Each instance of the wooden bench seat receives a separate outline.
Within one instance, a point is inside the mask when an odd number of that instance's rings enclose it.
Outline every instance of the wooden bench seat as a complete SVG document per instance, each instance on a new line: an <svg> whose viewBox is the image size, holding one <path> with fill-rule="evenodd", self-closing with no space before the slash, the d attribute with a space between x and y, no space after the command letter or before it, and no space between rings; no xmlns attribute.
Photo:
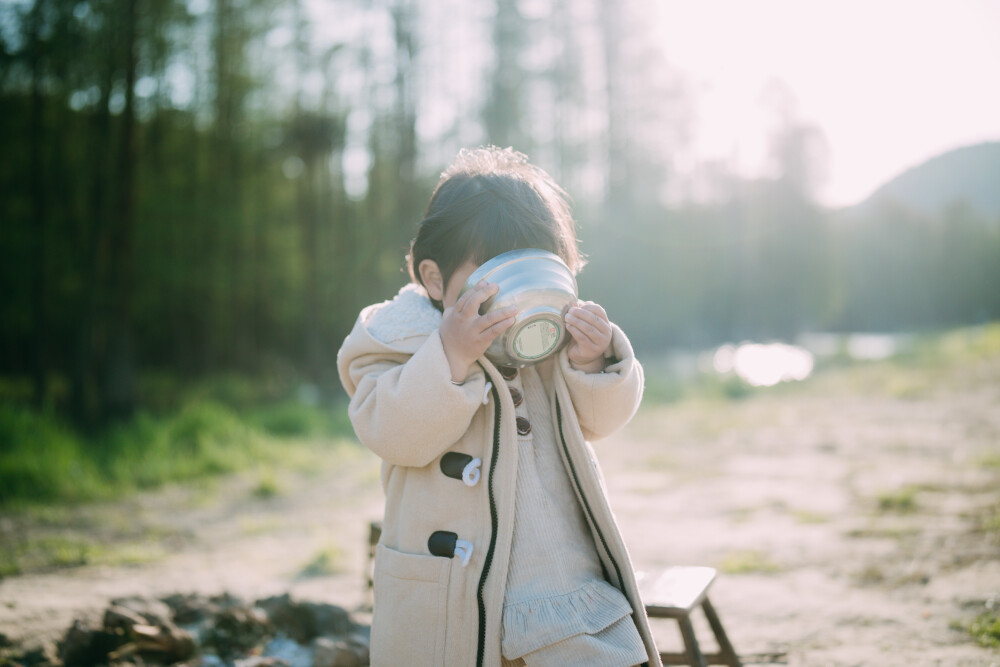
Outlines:
<svg viewBox="0 0 1000 667"><path fill-rule="evenodd" d="M660 657L665 665L689 665L693 667L704 667L708 665L727 665L731 667L742 666L708 597L708 590L717 575L715 568L692 566L677 566L662 570L637 573L640 596L650 619L663 618L673 619L678 622L685 648L685 653L660 652ZM706 654L702 652L691 622L691 613L700 606L712 629L719 647L719 653Z"/></svg>

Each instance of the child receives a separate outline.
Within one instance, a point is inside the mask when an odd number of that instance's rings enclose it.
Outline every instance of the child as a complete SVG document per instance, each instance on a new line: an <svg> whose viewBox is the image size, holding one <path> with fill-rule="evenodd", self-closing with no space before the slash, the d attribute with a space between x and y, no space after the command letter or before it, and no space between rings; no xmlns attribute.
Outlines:
<svg viewBox="0 0 1000 667"><path fill-rule="evenodd" d="M462 151L438 182L411 248L407 263L413 280L393 300L365 308L338 354L339 375L351 399L349 414L360 441L383 459L382 478L386 499L382 536L376 550L371 658L376 667L391 665L500 667L509 665L622 667L660 663L637 588L629 556L608 503L593 451L585 439L604 437L626 424L640 404L644 375L624 334L596 303L583 302L565 316L571 343L554 357L522 369L498 368L482 356L494 338L515 322L511 308L480 316L478 307L497 291L497 285L481 283L459 297L467 277L482 263L504 251L536 247L559 255L575 273L582 266L566 196L549 175L512 150L492 148Z"/></svg>

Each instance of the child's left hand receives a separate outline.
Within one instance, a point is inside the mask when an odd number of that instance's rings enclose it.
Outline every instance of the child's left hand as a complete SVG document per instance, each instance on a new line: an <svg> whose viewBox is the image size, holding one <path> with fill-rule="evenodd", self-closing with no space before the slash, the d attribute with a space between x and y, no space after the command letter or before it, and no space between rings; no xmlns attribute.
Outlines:
<svg viewBox="0 0 1000 667"><path fill-rule="evenodd" d="M612 340L612 328L606 312L599 304L589 301L579 303L568 310L565 320L567 329L573 339L568 348L568 355L571 366L575 369L590 373L601 372L604 368L604 354Z"/></svg>

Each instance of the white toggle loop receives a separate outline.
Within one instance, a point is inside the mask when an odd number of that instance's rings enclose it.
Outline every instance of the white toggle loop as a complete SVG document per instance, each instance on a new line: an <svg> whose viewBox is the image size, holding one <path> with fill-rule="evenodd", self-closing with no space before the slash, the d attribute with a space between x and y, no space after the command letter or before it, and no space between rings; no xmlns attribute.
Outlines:
<svg viewBox="0 0 1000 667"><path fill-rule="evenodd" d="M480 467L482 463L481 458L474 458L463 469L462 479L465 484L470 487L474 486L479 482L481 475Z"/></svg>
<svg viewBox="0 0 1000 667"><path fill-rule="evenodd" d="M487 381L485 387L484 395L483 397L482 404L487 405L489 401L490 392L492 387L493 386L491 382Z"/></svg>
<svg viewBox="0 0 1000 667"><path fill-rule="evenodd" d="M467 566L471 557L474 548L472 543L468 541L457 538L455 546L455 554L460 557L462 566Z"/></svg>

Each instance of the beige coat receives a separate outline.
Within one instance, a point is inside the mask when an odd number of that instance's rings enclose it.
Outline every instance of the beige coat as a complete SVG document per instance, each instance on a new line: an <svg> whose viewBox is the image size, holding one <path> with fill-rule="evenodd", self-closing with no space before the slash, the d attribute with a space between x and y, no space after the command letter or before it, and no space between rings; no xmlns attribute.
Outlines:
<svg viewBox="0 0 1000 667"><path fill-rule="evenodd" d="M499 371L485 357L462 386L453 385L437 328L441 317L420 288L409 284L391 301L365 308L337 356L341 381L351 398L349 414L360 441L383 459L382 482L387 497L382 536L376 551L371 663L377 667L395 665L500 667L501 620L513 528L517 465L514 405ZM652 665L660 665L625 544L608 502L595 455L587 440L603 437L624 426L638 408L644 376L625 335L615 326L612 345L615 361L603 374L586 374L570 369L565 351L546 365L559 451L588 521L609 581L627 596ZM473 486L444 474L439 461L449 451L482 459L480 481ZM427 540L436 531L449 531L474 546L467 566L458 558L431 556ZM599 407L577 412L576 404Z"/></svg>

